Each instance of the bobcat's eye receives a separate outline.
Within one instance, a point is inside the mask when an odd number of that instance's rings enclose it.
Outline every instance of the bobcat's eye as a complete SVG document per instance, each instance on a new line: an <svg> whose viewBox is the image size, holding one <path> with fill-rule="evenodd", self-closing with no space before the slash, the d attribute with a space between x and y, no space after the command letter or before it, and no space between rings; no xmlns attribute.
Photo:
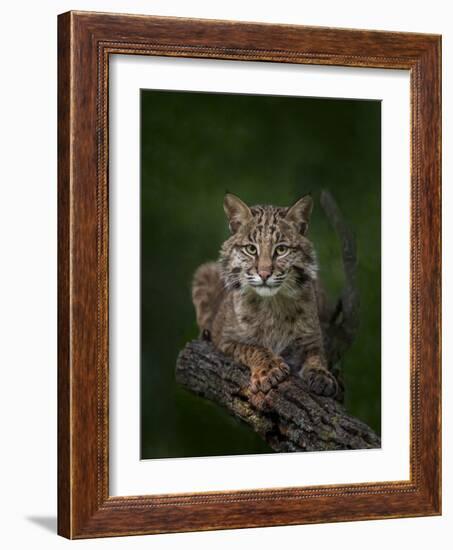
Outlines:
<svg viewBox="0 0 453 550"><path fill-rule="evenodd" d="M255 245L251 244L244 246L246 252L251 255L253 256L257 254L257 249Z"/></svg>
<svg viewBox="0 0 453 550"><path fill-rule="evenodd" d="M289 249L289 247L285 245L278 245L275 249L275 253L279 256L281 256L287 253Z"/></svg>

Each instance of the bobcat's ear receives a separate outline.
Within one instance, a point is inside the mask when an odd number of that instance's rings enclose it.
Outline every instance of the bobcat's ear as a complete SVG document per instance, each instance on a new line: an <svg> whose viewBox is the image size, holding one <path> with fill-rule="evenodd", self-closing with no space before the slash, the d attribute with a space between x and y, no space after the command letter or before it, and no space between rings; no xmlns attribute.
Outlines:
<svg viewBox="0 0 453 550"><path fill-rule="evenodd" d="M296 201L287 211L285 217L289 221L295 223L298 227L301 234L305 235L307 231L311 215L313 208L313 200L310 194L305 196Z"/></svg>
<svg viewBox="0 0 453 550"><path fill-rule="evenodd" d="M252 214L250 208L238 197L230 193L227 193L224 198L224 204L223 204L225 213L229 221L229 225L231 233L236 233L240 226L246 223L252 219Z"/></svg>

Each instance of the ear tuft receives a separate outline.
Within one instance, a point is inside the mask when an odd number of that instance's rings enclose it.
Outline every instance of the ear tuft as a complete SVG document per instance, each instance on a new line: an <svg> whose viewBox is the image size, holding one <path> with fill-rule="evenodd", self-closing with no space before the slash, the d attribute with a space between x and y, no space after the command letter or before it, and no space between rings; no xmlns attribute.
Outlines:
<svg viewBox="0 0 453 550"><path fill-rule="evenodd" d="M240 226L246 223L252 219L252 214L249 207L240 198L235 195L230 193L226 193L223 204L225 213L229 221L229 225L231 233L236 233Z"/></svg>
<svg viewBox="0 0 453 550"><path fill-rule="evenodd" d="M313 200L310 194L304 196L295 202L287 211L285 217L287 220L292 222L298 226L299 230L303 235L307 232L308 226L313 208Z"/></svg>

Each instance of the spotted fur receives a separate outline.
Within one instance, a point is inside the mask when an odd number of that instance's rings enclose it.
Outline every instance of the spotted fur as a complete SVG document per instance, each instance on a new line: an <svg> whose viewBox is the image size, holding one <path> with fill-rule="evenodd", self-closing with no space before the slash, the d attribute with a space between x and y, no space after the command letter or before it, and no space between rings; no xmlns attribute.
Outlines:
<svg viewBox="0 0 453 550"><path fill-rule="evenodd" d="M195 273L192 290L192 295L200 331L209 335L219 350L251 368L251 391L267 391L294 370L298 372L313 392L324 395L334 395L337 390L337 383L326 367L319 316L318 269L314 246L306 235L313 205L311 196L302 197L292 207L258 206L249 207L235 195L227 194L224 201L224 209L228 219L231 235L221 246L218 262L202 265Z"/></svg>

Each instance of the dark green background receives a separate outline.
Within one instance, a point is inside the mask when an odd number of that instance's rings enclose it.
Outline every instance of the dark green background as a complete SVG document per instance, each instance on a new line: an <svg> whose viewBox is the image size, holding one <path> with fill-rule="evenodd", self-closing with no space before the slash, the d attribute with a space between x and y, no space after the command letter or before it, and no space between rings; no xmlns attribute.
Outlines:
<svg viewBox="0 0 453 550"><path fill-rule="evenodd" d="M380 432L380 388L381 312L380 237L381 210L380 179L381 105L378 101L344 100L155 91L141 90L141 211L142 217L141 266L141 362L142 458L220 455L272 452L253 432L219 407L176 386L174 376L175 362L179 350L198 334L190 293L191 276L200 263L217 258L219 247L228 234L222 206L225 190L235 193L250 204L265 203L286 206L310 190L315 198L315 207L309 232L318 252L321 276L330 294L336 298L342 288L343 274L339 243L319 206L319 193L324 187L332 192L348 222L356 232L359 257L358 277L361 296L361 324L358 337L343 360L347 409Z"/></svg>

